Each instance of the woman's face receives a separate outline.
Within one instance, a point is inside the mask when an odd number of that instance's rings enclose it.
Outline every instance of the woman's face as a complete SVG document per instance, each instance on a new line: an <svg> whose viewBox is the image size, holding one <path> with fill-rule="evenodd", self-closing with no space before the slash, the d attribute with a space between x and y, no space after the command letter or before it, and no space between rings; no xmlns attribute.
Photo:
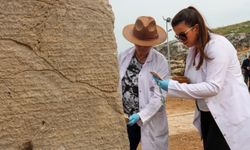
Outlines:
<svg viewBox="0 0 250 150"><path fill-rule="evenodd" d="M151 46L143 46L135 45L136 49L136 50L140 51L147 52L153 47Z"/></svg>
<svg viewBox="0 0 250 150"><path fill-rule="evenodd" d="M191 27L185 24L185 22L182 22L180 23L174 27L173 28L174 31L176 35L176 38L180 41L185 45L188 47L191 47L196 45L198 37L198 24L195 25Z"/></svg>

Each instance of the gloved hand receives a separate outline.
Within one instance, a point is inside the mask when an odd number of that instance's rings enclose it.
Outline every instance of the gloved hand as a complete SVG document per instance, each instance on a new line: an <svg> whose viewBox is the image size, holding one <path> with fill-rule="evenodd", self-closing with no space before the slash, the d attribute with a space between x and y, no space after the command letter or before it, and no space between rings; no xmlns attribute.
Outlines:
<svg viewBox="0 0 250 150"><path fill-rule="evenodd" d="M161 80L153 76L153 78L156 82L159 87L164 90L167 91L168 89L169 80L168 79L166 80Z"/></svg>
<svg viewBox="0 0 250 150"><path fill-rule="evenodd" d="M132 115L129 117L129 120L128 125L131 126L135 124L140 118L140 117L137 113Z"/></svg>

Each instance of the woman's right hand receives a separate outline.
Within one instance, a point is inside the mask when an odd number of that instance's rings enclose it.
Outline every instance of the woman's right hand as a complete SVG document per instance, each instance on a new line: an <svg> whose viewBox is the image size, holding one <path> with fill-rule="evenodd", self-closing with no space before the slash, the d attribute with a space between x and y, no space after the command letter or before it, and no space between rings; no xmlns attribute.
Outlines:
<svg viewBox="0 0 250 150"><path fill-rule="evenodd" d="M169 80L168 79L166 80L162 80L158 78L157 79L154 75L153 78L156 82L158 86L162 89L166 91L168 90L168 86Z"/></svg>

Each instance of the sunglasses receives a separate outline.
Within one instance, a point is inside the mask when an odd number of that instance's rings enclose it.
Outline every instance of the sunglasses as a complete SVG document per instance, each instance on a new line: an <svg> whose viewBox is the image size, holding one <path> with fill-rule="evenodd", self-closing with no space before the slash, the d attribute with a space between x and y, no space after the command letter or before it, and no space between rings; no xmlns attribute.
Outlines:
<svg viewBox="0 0 250 150"><path fill-rule="evenodd" d="M195 27L192 27L188 29L184 32L181 32L177 35L174 36L180 41L183 42L187 40L187 33Z"/></svg>

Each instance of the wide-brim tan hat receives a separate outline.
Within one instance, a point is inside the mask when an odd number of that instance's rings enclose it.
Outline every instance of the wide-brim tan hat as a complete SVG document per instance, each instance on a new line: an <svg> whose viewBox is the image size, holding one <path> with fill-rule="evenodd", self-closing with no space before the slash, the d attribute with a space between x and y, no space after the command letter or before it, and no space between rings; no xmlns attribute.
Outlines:
<svg viewBox="0 0 250 150"><path fill-rule="evenodd" d="M135 23L136 24L130 24L124 27L123 30L123 36L130 42L140 46L154 46L160 44L165 41L167 36L165 31L162 27L158 26L153 18L149 16L140 16L142 17L138 17Z"/></svg>

